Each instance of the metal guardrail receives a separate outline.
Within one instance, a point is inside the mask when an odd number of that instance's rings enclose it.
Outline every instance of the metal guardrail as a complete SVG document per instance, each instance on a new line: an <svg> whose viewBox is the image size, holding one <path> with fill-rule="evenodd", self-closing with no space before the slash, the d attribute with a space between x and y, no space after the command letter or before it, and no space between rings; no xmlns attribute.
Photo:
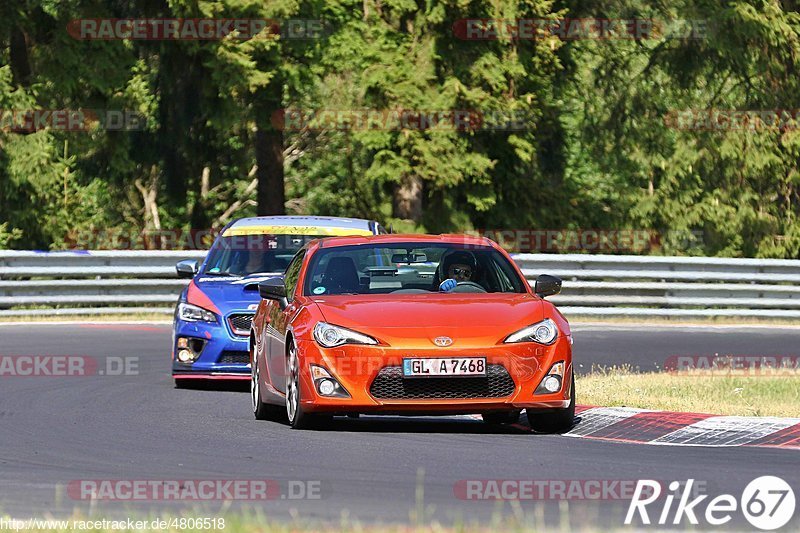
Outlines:
<svg viewBox="0 0 800 533"><path fill-rule="evenodd" d="M35 251L0 251L0 316L53 316L119 314L172 314L179 293L189 280L176 278L175 263L182 259L203 259L206 251L90 251L39 252Z"/></svg>
<svg viewBox="0 0 800 533"><path fill-rule="evenodd" d="M550 298L568 316L740 317L800 318L800 260L743 259L565 254L518 254L513 257L531 282L541 273L560 276L564 281L562 294ZM0 316L142 313L172 313L178 293L188 281L176 278L174 265L179 260L188 258L201 259L205 251L119 251L59 252L0 251Z"/></svg>

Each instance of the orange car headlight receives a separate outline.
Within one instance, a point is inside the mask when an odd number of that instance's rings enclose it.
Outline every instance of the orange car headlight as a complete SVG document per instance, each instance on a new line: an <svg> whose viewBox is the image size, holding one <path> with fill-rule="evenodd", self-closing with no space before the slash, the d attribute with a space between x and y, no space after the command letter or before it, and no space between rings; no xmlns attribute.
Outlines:
<svg viewBox="0 0 800 533"><path fill-rule="evenodd" d="M558 336L558 329L556 324L549 318L542 321L522 329L510 335L505 339L504 343L535 342L540 344L549 345L554 343Z"/></svg>
<svg viewBox="0 0 800 533"><path fill-rule="evenodd" d="M322 322L318 322L314 328L313 335L318 344L325 348L331 348L347 344L357 344L376 345L379 343L374 338L342 327Z"/></svg>

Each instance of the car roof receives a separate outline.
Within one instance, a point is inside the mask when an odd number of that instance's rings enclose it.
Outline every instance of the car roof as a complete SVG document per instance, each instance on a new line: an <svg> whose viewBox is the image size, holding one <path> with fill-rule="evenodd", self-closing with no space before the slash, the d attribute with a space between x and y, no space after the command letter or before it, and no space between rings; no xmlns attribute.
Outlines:
<svg viewBox="0 0 800 533"><path fill-rule="evenodd" d="M384 234L386 235L332 237L318 240L319 246L323 248L341 246L371 244L386 244L411 242L416 243L428 243L455 244L479 246L493 246L493 243L487 238L473 235L459 234L442 234L438 235L418 234Z"/></svg>
<svg viewBox="0 0 800 533"><path fill-rule="evenodd" d="M360 235L373 235L377 223L369 220L353 218L316 216L283 216L269 216L241 218L229 224L222 233L227 236L262 234L280 234L341 235L353 234Z"/></svg>

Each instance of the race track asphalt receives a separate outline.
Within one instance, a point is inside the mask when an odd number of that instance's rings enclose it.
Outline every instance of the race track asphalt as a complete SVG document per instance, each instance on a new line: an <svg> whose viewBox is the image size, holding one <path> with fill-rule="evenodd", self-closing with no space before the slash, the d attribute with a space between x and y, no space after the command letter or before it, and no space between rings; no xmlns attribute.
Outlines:
<svg viewBox="0 0 800 533"><path fill-rule="evenodd" d="M169 373L169 325L75 325L19 324L0 326L0 355L84 355L101 359L111 356L138 357L138 374L124 376L36 377L0 377L0 512L16 517L71 514L74 510L117 516L139 513L172 513L189 509L202 516L216 516L225 503L89 501L72 498L67 488L73 480L271 479L280 483L282 496L268 502L236 502L234 508L254 509L278 520L322 520L339 524L343 517L364 523L409 522L420 509L426 519L487 523L494 517L522 516L528 522L543 512L548 525L557 526L564 503L523 501L517 504L459 499L454 488L460 480L508 479L625 481L649 478L665 481L695 479L712 495L727 493L739 495L750 480L763 475L779 475L800 491L800 454L795 450L653 446L534 434L507 426L491 428L476 420L457 418L383 418L339 419L326 431L294 431L280 423L253 420L247 386L176 390ZM630 364L643 370L657 370L670 355L711 355L718 352L740 355L799 355L800 329L673 328L594 325L575 327L575 358L579 373L588 371L592 364ZM569 501L572 526L621 527L628 501ZM319 483L319 499L287 499L290 482Z"/></svg>

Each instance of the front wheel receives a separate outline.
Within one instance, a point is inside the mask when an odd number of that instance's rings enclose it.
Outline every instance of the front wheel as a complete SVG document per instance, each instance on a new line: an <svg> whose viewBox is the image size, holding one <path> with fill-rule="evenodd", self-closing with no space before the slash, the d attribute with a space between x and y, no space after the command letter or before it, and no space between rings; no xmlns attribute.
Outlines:
<svg viewBox="0 0 800 533"><path fill-rule="evenodd" d="M333 417L309 413L304 411L301 403L300 372L300 365L297 351L294 342L289 343L288 364L288 368L286 382L286 412L290 426L294 429L308 429L321 427Z"/></svg>
<svg viewBox="0 0 800 533"><path fill-rule="evenodd" d="M560 409L554 412L540 413L532 412L526 409L526 415L532 429L538 432L547 433L563 433L571 429L574 424L575 406L576 399L575 386L575 379L573 373L571 383L570 405L566 408Z"/></svg>

